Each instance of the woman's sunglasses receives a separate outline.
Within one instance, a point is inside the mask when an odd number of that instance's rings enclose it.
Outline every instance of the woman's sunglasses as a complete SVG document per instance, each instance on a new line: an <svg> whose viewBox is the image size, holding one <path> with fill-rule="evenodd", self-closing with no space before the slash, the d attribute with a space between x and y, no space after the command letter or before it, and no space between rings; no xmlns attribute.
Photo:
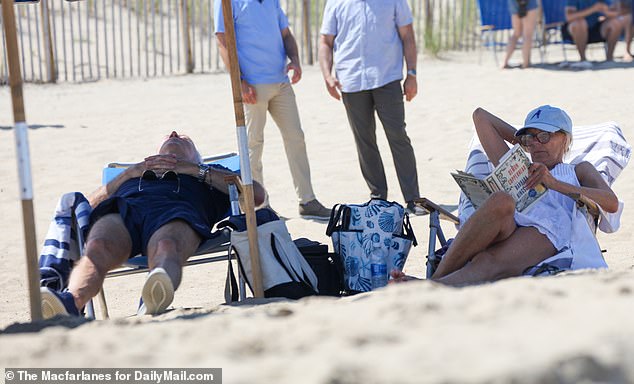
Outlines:
<svg viewBox="0 0 634 384"><path fill-rule="evenodd" d="M534 140L538 141L541 144L545 144L549 142L551 138L554 133L542 131L536 134L532 134L528 133L524 134L518 136L518 141L522 146L526 147L534 143Z"/></svg>
<svg viewBox="0 0 634 384"><path fill-rule="evenodd" d="M144 191L142 185L143 180L160 180L173 181L177 181L176 189L171 192L179 193L180 189L180 179L177 173L173 171L167 171L159 175L153 170L145 170L139 179L138 192Z"/></svg>

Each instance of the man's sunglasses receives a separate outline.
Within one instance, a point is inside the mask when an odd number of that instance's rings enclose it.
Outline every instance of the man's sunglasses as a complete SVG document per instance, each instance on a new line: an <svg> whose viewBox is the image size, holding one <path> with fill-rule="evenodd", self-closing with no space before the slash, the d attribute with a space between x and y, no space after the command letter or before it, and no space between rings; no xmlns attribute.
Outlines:
<svg viewBox="0 0 634 384"><path fill-rule="evenodd" d="M549 142L554 133L542 131L536 134L532 134L528 133L524 134L518 136L518 141L522 146L526 147L534 143L534 140L538 141L541 144L545 144Z"/></svg>
<svg viewBox="0 0 634 384"><path fill-rule="evenodd" d="M176 189L171 192L179 193L180 189L180 179L177 173L173 171L167 171L159 175L153 170L145 170L142 175L139 179L138 192L143 191L142 184L143 180L160 180L173 181L177 181Z"/></svg>

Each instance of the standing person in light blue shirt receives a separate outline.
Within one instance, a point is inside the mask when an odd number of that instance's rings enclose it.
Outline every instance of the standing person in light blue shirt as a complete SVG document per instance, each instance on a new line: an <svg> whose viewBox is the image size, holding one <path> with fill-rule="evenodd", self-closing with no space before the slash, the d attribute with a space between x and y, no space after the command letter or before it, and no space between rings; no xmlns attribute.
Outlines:
<svg viewBox="0 0 634 384"><path fill-rule="evenodd" d="M328 0L324 11L319 48L319 61L328 92L334 98L343 101L356 143L361 170L373 198L388 199L388 188L381 156L376 141L375 111L382 122L391 151L401 189L410 213L424 214L412 201L420 196L414 151L406 131L403 97L410 102L417 94L416 68L417 60L416 46L412 22L412 15L406 0ZM403 77L403 56L407 65L407 75L401 89Z"/></svg>
<svg viewBox="0 0 634 384"><path fill-rule="evenodd" d="M249 146L249 155L254 179L263 185L263 174L262 159L267 112L271 114L281 133L294 185L299 201L299 215L305 218L326 219L330 218L330 210L324 207L316 198L313 190L305 142L294 92L288 77L288 72L293 71L291 82L295 85L301 78L302 74L296 41L289 28L288 20L282 9L278 0L231 0L235 28L238 59L240 68L242 95L244 103ZM225 42L225 29L221 0L215 0L214 7L215 31L221 56L226 67L229 67L228 53ZM269 204L267 195L265 205Z"/></svg>

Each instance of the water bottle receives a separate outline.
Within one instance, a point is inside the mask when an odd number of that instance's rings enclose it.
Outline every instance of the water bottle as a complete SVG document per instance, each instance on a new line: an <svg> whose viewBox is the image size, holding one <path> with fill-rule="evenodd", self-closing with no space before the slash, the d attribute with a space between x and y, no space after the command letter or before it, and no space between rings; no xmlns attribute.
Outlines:
<svg viewBox="0 0 634 384"><path fill-rule="evenodd" d="M371 275L371 285L373 290L386 286L388 281L386 254L385 250L380 246L380 242L373 243L373 249L371 253L370 261Z"/></svg>

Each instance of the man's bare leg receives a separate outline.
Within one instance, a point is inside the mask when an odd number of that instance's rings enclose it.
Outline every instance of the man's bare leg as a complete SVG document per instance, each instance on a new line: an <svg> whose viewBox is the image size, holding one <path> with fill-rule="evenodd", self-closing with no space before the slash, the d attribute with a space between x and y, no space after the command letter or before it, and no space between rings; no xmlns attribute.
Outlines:
<svg viewBox="0 0 634 384"><path fill-rule="evenodd" d="M634 28L632 24L632 14L623 17L623 21L625 33L626 53L624 56L624 61L629 62L633 61L634 57L634 53L631 48L632 37Z"/></svg>
<svg viewBox="0 0 634 384"><path fill-rule="evenodd" d="M580 56L580 61L586 61L586 52L588 37L588 27L587 23L585 19L582 19L571 22L568 26L568 30L573 39Z"/></svg>
<svg viewBox="0 0 634 384"><path fill-rule="evenodd" d="M193 255L200 244L202 238L185 221L177 220L168 223L160 228L151 236L147 247L149 266L150 270L160 267L164 269L170 277L175 289L180 285L182 274L182 267L188 258Z"/></svg>
<svg viewBox="0 0 634 384"><path fill-rule="evenodd" d="M491 195L485 202L471 217L460 230L439 265L431 279L438 279L458 270L463 267L477 254L494 244L507 238L514 232L517 227L514 220L515 203L512 197L506 193L498 192Z"/></svg>
<svg viewBox="0 0 634 384"><path fill-rule="evenodd" d="M89 233L84 255L73 269L69 279L68 289L74 297L77 308L83 308L88 301L98 293L102 286L106 275L108 271L120 265L128 259L130 255L132 244L130 236L119 214L108 214L95 222Z"/></svg>
<svg viewBox="0 0 634 384"><path fill-rule="evenodd" d="M556 252L555 248L545 235L541 234L538 230L532 227L518 227L510 237L477 254L473 259L462 268L450 274L435 280L445 284L459 286L492 281L508 277L520 276L526 268L536 265L547 258L553 256Z"/></svg>
<svg viewBox="0 0 634 384"><path fill-rule="evenodd" d="M174 292L180 284L182 275L182 267L186 260L194 253L201 241L201 237L184 221L178 220L168 223L157 230L150 238L147 249L149 261L150 272L142 290L143 305L139 309L138 314L155 314L163 312L173 300Z"/></svg>
<svg viewBox="0 0 634 384"><path fill-rule="evenodd" d="M611 19L605 21L601 27L601 33L602 37L606 40L607 47L606 54L606 61L613 61L614 57L614 51L617 43L622 31L623 27L617 18Z"/></svg>

